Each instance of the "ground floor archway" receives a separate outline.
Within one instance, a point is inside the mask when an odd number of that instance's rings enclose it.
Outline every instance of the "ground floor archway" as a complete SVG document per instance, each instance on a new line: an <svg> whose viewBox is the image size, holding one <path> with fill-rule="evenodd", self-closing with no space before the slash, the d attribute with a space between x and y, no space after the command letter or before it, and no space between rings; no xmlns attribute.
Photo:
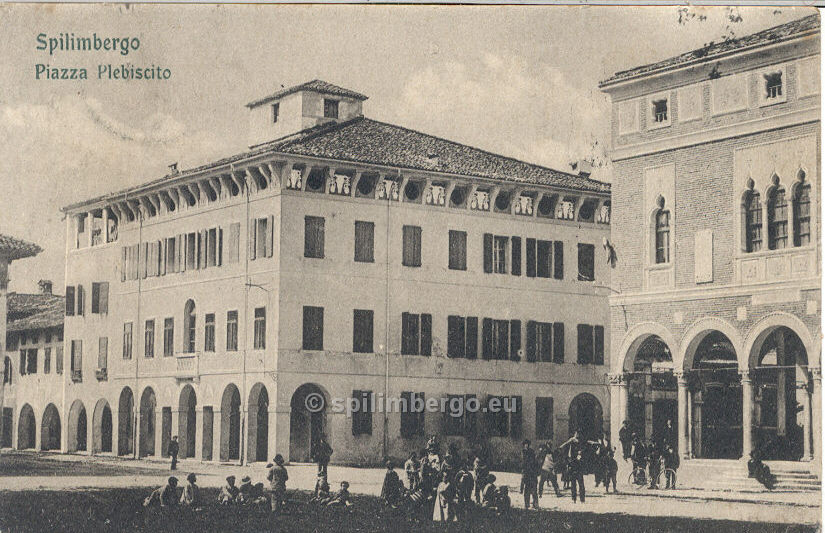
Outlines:
<svg viewBox="0 0 825 533"><path fill-rule="evenodd" d="M240 415L241 400L240 393L237 387L233 384L229 384L225 389L222 397L221 408L221 426L220 461L232 461L240 459L241 413Z"/></svg>
<svg viewBox="0 0 825 533"><path fill-rule="evenodd" d="M656 335L650 335L638 344L636 351L627 355L632 358L631 365L632 372L627 373L628 389L627 418L631 432L641 438L658 442L666 441L670 444L675 444L672 440L676 437L674 430L677 417L677 384L673 372L673 362L672 351L662 338Z"/></svg>
<svg viewBox="0 0 825 533"><path fill-rule="evenodd" d="M292 396L290 404L290 460L298 462L309 462L311 458L311 451L326 430L326 408L329 398L319 386L311 383L300 385ZM308 407L318 405L321 409L311 411Z"/></svg>
<svg viewBox="0 0 825 533"><path fill-rule="evenodd" d="M257 383L251 388L248 404L248 436L247 461L268 461L269 404L269 396L266 388L262 383Z"/></svg>
<svg viewBox="0 0 825 533"><path fill-rule="evenodd" d="M18 449L33 449L36 445L36 424L34 412L32 408L29 404L24 404L21 409L18 420Z"/></svg>
<svg viewBox="0 0 825 533"><path fill-rule="evenodd" d="M44 411L41 423L41 450L60 450L61 446L61 422L59 412L55 405L50 402Z"/></svg>
<svg viewBox="0 0 825 533"><path fill-rule="evenodd" d="M572 400L568 411L569 419L568 424L569 434L572 436L577 430L587 440L595 441L600 439L603 435L603 412L602 407L598 399L590 393L581 393Z"/></svg>
<svg viewBox="0 0 825 533"><path fill-rule="evenodd" d="M194 388L188 384L182 389L179 400L178 426L179 446L180 458L190 458L196 456L196 430L197 432L196 417L197 398Z"/></svg>
<svg viewBox="0 0 825 533"><path fill-rule="evenodd" d="M154 390L150 387L146 387L142 393L140 402L139 453L140 457L149 456L154 456L156 453L155 447L156 415L156 396Z"/></svg>
<svg viewBox="0 0 825 533"><path fill-rule="evenodd" d="M92 449L93 453L108 453L112 452L112 437L113 427L112 412L108 402L104 399L100 399L97 403L93 415L93 444Z"/></svg>
<svg viewBox="0 0 825 533"><path fill-rule="evenodd" d="M87 416L85 407L81 400L77 399L73 403L70 409L68 421L68 433L67 450L69 453L76 452L83 452L87 451Z"/></svg>
<svg viewBox="0 0 825 533"><path fill-rule="evenodd" d="M134 454L134 395L129 387L124 387L121 392L118 405L118 455L124 456Z"/></svg>

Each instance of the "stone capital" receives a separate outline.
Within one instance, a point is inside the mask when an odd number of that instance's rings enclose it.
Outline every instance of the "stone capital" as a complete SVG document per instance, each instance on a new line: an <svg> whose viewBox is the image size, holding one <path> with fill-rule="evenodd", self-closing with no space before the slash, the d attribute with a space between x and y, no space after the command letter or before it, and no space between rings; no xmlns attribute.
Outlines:
<svg viewBox="0 0 825 533"><path fill-rule="evenodd" d="M749 385L752 381L752 378L750 370L740 370L738 371L742 383L749 383Z"/></svg>
<svg viewBox="0 0 825 533"><path fill-rule="evenodd" d="M821 380L821 367L810 367L809 369L811 373L814 380L818 382L822 381Z"/></svg>
<svg viewBox="0 0 825 533"><path fill-rule="evenodd" d="M609 373L607 375L609 384L612 386L622 386L628 384L628 378L627 374L623 373Z"/></svg>

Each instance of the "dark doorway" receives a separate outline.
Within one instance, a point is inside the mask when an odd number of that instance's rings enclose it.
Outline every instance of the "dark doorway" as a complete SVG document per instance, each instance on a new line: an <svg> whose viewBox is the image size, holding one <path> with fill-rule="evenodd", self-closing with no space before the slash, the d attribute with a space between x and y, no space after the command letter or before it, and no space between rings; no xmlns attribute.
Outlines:
<svg viewBox="0 0 825 533"><path fill-rule="evenodd" d="M118 455L130 455L134 453L134 399L132 390L125 386L121 393L118 406Z"/></svg>
<svg viewBox="0 0 825 533"><path fill-rule="evenodd" d="M304 384L298 388L291 398L290 431L290 460L297 462L309 462L312 449L326 429L326 413L327 397L316 384ZM311 412L307 409L307 396L315 394L324 399L321 411Z"/></svg>
<svg viewBox="0 0 825 533"><path fill-rule="evenodd" d="M230 461L239 460L240 456L240 394L238 389L234 384L230 384L226 388L223 394L221 409L221 436L220 461Z"/></svg>

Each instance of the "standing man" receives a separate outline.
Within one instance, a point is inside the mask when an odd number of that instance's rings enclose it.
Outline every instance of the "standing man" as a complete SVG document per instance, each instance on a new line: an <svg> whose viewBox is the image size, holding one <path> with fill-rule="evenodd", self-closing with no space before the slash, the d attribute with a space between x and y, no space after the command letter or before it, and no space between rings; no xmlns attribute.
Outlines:
<svg viewBox="0 0 825 533"><path fill-rule="evenodd" d="M619 439L621 444L622 450L622 455L624 460L627 461L630 457L632 445L632 433L628 427L628 423L626 419L625 421L623 421L621 429L619 431Z"/></svg>
<svg viewBox="0 0 825 533"><path fill-rule="evenodd" d="M573 501L575 504L578 495L581 502L585 503L585 488L583 478L582 452L578 451L575 457L570 460L568 466L568 475L570 480L571 492Z"/></svg>
<svg viewBox="0 0 825 533"><path fill-rule="evenodd" d="M327 477L327 468L333 451L331 447L327 442L324 434L321 434L312 451L311 456L312 460L318 464L318 474Z"/></svg>
<svg viewBox="0 0 825 533"><path fill-rule="evenodd" d="M521 482L523 487L524 499L524 508L529 509L531 497L533 502L533 508L538 510L538 496L537 492L538 488L536 456L534 451L530 446L531 442L528 438L523 441L522 460L522 478Z"/></svg>
<svg viewBox="0 0 825 533"><path fill-rule="evenodd" d="M271 509L273 513L279 513L286 496L286 482L288 479L288 474L284 464L284 460L281 454L277 454L273 460L275 464L268 471L267 478L270 483L270 497Z"/></svg>
<svg viewBox="0 0 825 533"><path fill-rule="evenodd" d="M177 459L179 451L178 436L176 435L172 437L172 441L169 444L168 452L171 457L171 470L176 470L177 464Z"/></svg>

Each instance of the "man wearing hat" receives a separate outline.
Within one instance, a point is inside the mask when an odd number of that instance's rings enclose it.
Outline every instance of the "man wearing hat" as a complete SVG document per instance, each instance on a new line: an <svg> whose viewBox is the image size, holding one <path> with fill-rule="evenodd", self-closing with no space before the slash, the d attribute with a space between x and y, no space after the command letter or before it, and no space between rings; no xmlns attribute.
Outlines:
<svg viewBox="0 0 825 533"><path fill-rule="evenodd" d="M180 503L194 509L201 507L199 488L196 484L196 476L193 472L187 475L187 484L184 486L180 501Z"/></svg>
<svg viewBox="0 0 825 533"><path fill-rule="evenodd" d="M235 485L235 476L231 475L226 477L226 484L221 489L218 500L220 504L232 504L237 503L239 493L239 489Z"/></svg>
<svg viewBox="0 0 825 533"><path fill-rule="evenodd" d="M263 483L258 483L253 485L251 481L251 477L247 475L242 478L239 495L239 502L243 504L249 504L260 503L260 501L263 497Z"/></svg>
<svg viewBox="0 0 825 533"><path fill-rule="evenodd" d="M288 479L288 474L284 464L284 460L281 454L277 454L273 460L275 464L268 470L267 478L270 483L270 496L271 510L276 513L280 511L286 495L286 482Z"/></svg>
<svg viewBox="0 0 825 533"><path fill-rule="evenodd" d="M522 475L521 484L523 489L524 501L524 508L528 510L531 498L533 502L533 508L538 509L538 497L537 462L535 452L531 447L531 443L529 439L525 439L522 444L523 445L522 456Z"/></svg>
<svg viewBox="0 0 825 533"><path fill-rule="evenodd" d="M176 470L177 464L177 459L179 451L179 446L178 439L177 435L172 437L172 440L169 444L168 448L168 452L171 457L171 470Z"/></svg>

